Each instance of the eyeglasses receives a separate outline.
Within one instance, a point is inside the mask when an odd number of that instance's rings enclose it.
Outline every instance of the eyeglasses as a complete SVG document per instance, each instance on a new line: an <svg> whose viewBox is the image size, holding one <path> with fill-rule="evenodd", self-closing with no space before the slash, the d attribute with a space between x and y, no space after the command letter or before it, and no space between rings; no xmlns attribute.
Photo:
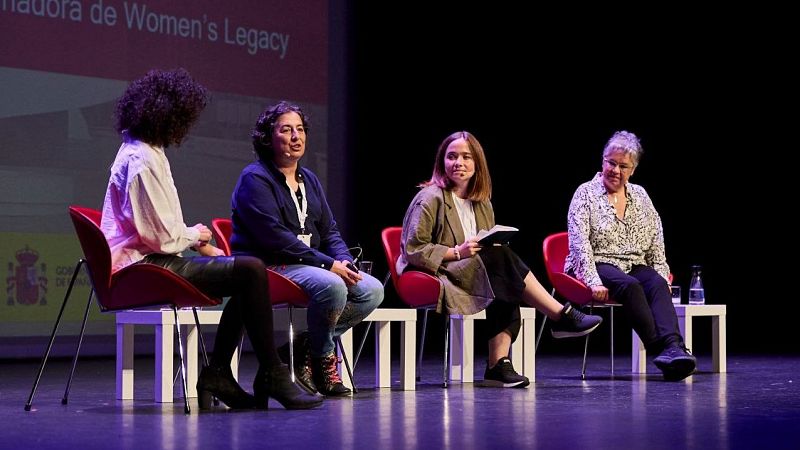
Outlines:
<svg viewBox="0 0 800 450"><path fill-rule="evenodd" d="M607 159L603 158L604 162L612 169L619 168L621 172L629 172L633 169L633 165L623 164L617 163L616 161L609 159Z"/></svg>

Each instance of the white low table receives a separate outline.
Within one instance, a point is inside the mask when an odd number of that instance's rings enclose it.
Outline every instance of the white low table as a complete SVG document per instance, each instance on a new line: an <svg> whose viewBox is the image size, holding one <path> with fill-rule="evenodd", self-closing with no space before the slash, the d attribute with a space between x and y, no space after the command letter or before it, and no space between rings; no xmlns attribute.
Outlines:
<svg viewBox="0 0 800 450"><path fill-rule="evenodd" d="M691 349L693 344L692 319L699 316L712 316L712 372L725 373L726 369L727 356L726 347L726 305L694 305L682 304L674 306L677 314L679 327L686 346ZM641 341L634 331L632 334L632 373L647 373L646 351Z"/></svg>
<svg viewBox="0 0 800 450"><path fill-rule="evenodd" d="M453 381L460 381L466 383L474 381L474 319L486 319L486 312L482 311L472 315L451 315L450 338L451 360L449 370L449 379ZM521 324L520 333L511 348L511 360L516 370L521 370L521 375L528 377L531 382L535 382L535 308L521 307Z"/></svg>
<svg viewBox="0 0 800 450"><path fill-rule="evenodd" d="M387 309L378 308L363 321L376 321L376 363L375 370L377 387L391 387L390 370L390 321L401 322L401 385L403 390L415 390L416 352L416 331L417 309ZM473 315L450 315L451 325L450 337L451 359L449 370L450 380L465 382L474 382L474 320L486 319L485 310ZM535 309L524 307L521 311L521 330L517 339L512 345L511 354L512 364L533 382L535 378ZM342 346L348 361L352 361L353 350L352 331L348 330L341 337ZM344 376L345 367L339 367L344 385L352 388L349 377Z"/></svg>
<svg viewBox="0 0 800 450"><path fill-rule="evenodd" d="M416 332L417 310L408 308L377 308L363 320L374 322L376 351L375 364L375 382L377 387L386 388L391 387L391 343L390 326L391 322L400 322L400 362L401 386L403 390L415 390L416 352ZM352 366L353 360L353 334L352 327L340 336L343 352ZM346 370L342 364L339 370L343 383L347 387L352 388L350 377L346 376Z"/></svg>
<svg viewBox="0 0 800 450"><path fill-rule="evenodd" d="M173 370L175 319L172 309L162 309L158 310L135 310L116 312L116 398L122 400L134 399L134 325L155 326L155 363L154 396L156 402L173 402L174 374ZM198 332L192 309L179 309L178 314L182 329L182 336L185 341L186 361L187 369L186 374L188 395L190 398L197 397L196 387L198 375ZM221 317L222 310L197 310L200 325L217 325ZM238 354L234 354L231 365L234 378L238 376Z"/></svg>

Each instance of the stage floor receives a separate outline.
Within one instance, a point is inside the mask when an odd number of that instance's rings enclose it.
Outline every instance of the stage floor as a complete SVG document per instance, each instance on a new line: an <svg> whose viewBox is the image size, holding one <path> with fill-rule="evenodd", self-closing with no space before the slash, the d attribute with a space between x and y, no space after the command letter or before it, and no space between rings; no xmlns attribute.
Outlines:
<svg viewBox="0 0 800 450"><path fill-rule="evenodd" d="M644 449L723 448L800 449L800 356L756 356L728 355L728 374L710 373L710 356L699 356L701 372L682 382L664 382L656 372L643 376L629 374L630 357L617 357L616 375L610 376L607 357L591 357L587 381L580 380L580 356L545 355L537 359L537 381L526 389L496 389L456 383L441 389L441 356L426 357L422 380L415 391L374 388L372 360L361 360L355 375L361 391L351 398L327 400L319 410L289 412L271 400L270 411L228 411L200 412L194 398L191 415L185 415L179 393L174 404L153 403L152 358L137 358L136 401L115 401L114 359L80 360L67 406L61 404L70 361L56 360L49 363L30 412L23 411L39 361L0 361L0 448L173 448L177 449L208 448L441 448ZM253 354L244 354L241 376L248 391L256 369ZM483 377L483 361L476 363L476 380ZM399 376L393 363L395 385Z"/></svg>

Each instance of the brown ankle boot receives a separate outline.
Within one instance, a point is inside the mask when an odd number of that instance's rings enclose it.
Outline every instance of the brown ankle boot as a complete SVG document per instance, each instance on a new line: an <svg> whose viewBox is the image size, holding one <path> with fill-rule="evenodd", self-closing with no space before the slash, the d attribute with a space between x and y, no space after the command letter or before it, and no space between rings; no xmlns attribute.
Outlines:
<svg viewBox="0 0 800 450"><path fill-rule="evenodd" d="M347 396L352 393L351 389L344 386L340 377L336 366L338 359L335 354L332 352L322 357L312 357L312 371L314 384L320 393L326 396Z"/></svg>

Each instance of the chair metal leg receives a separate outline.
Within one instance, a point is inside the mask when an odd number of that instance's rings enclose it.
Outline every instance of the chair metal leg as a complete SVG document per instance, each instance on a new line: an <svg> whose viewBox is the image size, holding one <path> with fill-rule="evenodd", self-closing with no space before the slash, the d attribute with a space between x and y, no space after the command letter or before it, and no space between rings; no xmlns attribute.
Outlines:
<svg viewBox="0 0 800 450"><path fill-rule="evenodd" d="M416 370L416 381L421 381L421 368L423 356L424 346L426 335L427 326L428 318L428 314L429 310L427 308L423 310L423 315L422 334L419 347L418 354L418 360Z"/></svg>
<svg viewBox="0 0 800 450"><path fill-rule="evenodd" d="M540 327L539 332L536 337L535 345L534 350L534 354L538 351L538 347L542 336L544 331L545 325L547 320L547 316L543 314L543 319ZM554 287L551 291L551 296L555 298L556 292L555 288Z"/></svg>
<svg viewBox="0 0 800 450"><path fill-rule="evenodd" d="M193 314L201 346L201 349L204 363L204 367L210 366L210 361L208 356L207 349L205 343L203 334L200 326L200 322L198 314L196 307L192 307ZM213 396L213 402L214 406L219 406L219 399ZM241 349L241 343L240 346Z"/></svg>
<svg viewBox="0 0 800 450"><path fill-rule="evenodd" d="M92 298L95 289L91 289L87 301L76 348L70 372L66 386L64 395L61 402L64 405L68 404L68 397L78 358L82 343L83 338L85 334L85 330Z"/></svg>
<svg viewBox="0 0 800 450"><path fill-rule="evenodd" d="M367 322L367 326L365 331L362 337L357 351L354 357L353 365L352 368L354 372L355 369L364 345L369 333L372 323L371 321Z"/></svg>
<svg viewBox="0 0 800 450"><path fill-rule="evenodd" d="M199 337L204 364L206 366L210 366L210 361L208 357L207 350L202 332L200 327L200 323L198 313L196 307L192 307L193 314Z"/></svg>
<svg viewBox="0 0 800 450"><path fill-rule="evenodd" d="M614 307L610 305L609 309L610 323L610 342L611 346L610 350L611 360L611 371L612 377L614 374Z"/></svg>
<svg viewBox="0 0 800 450"><path fill-rule="evenodd" d="M584 352L583 357L581 376L581 379L584 380L586 379L586 365L588 348L589 336L587 333L585 340Z"/></svg>
<svg viewBox="0 0 800 450"><path fill-rule="evenodd" d="M582 364L581 379L584 380L586 379L586 365L588 349L588 346L590 334L586 335L584 350L583 360ZM590 303L590 310L589 314L593 314L593 304Z"/></svg>
<svg viewBox="0 0 800 450"><path fill-rule="evenodd" d="M58 315L51 334L49 341L39 367L35 380L24 409L27 411L31 411L32 402L43 373L43 371L52 348L57 331L65 309L65 307L69 298L77 275L82 265L86 262L84 259L80 259L76 265Z"/></svg>
<svg viewBox="0 0 800 450"><path fill-rule="evenodd" d="M241 357L244 340L244 334L241 335L239 347L235 354L236 358L237 373L240 366L241 362ZM238 380L238 376L237 374L237 378Z"/></svg>
<svg viewBox="0 0 800 450"><path fill-rule="evenodd" d="M337 345L349 377L352 387L352 393L358 393L358 390L354 381L353 374L346 355L340 338L336 336L335 341L336 345Z"/></svg>
<svg viewBox="0 0 800 450"><path fill-rule="evenodd" d="M444 358L444 372L443 383L442 387L447 388L449 380L449 371L451 360L449 345L450 333L450 323L449 314L444 314L445 322L445 335Z"/></svg>
<svg viewBox="0 0 800 450"><path fill-rule="evenodd" d="M294 306L288 305L289 332L289 333L289 358L290 360L289 367L292 383L296 382L294 366L294 346L293 315Z"/></svg>
<svg viewBox="0 0 800 450"><path fill-rule="evenodd" d="M548 319L546 315L543 314L543 319L540 327L539 332L536 337L535 347L534 350L534 354L538 351L538 347L544 330L547 319Z"/></svg>
<svg viewBox="0 0 800 450"><path fill-rule="evenodd" d="M175 320L175 327L178 339L179 352L180 358L180 369L183 389L184 397L184 410L185 414L190 414L190 410L188 392L185 361L183 343L180 329L181 325L179 320L177 307L173 305L172 307Z"/></svg>

